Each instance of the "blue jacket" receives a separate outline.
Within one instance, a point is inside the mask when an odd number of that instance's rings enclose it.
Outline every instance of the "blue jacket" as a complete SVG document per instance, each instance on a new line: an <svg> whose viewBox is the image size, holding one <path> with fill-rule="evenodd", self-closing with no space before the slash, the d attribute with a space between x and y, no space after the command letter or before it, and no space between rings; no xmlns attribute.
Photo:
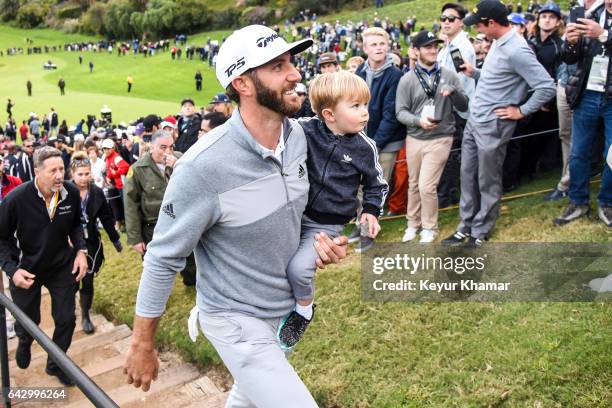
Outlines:
<svg viewBox="0 0 612 408"><path fill-rule="evenodd" d="M364 133L336 136L328 128L324 122L317 117L298 119L304 131L308 147L307 168L310 185L308 203L306 207L305 214L314 221L323 224L341 225L346 223L356 216L358 206L357 193L360 185L363 185L363 212L379 217L388 192L388 183L384 180L382 169L379 163L376 146Z"/></svg>
<svg viewBox="0 0 612 408"><path fill-rule="evenodd" d="M386 69L380 77L374 78L370 89L371 97L368 107L369 115L369 120L367 128L367 135L374 140L380 152L394 152L399 151L405 142L406 130L404 126L397 121L395 113L395 104L396 92L399 81L403 74L399 68L393 66ZM365 62L357 69L356 74L366 81Z"/></svg>

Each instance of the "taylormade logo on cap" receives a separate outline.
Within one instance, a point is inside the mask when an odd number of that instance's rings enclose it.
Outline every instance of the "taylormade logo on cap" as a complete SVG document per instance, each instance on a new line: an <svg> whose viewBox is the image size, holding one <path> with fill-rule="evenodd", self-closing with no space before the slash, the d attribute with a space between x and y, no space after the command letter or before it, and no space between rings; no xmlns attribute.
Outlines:
<svg viewBox="0 0 612 408"><path fill-rule="evenodd" d="M311 39L306 39L289 44L273 30L265 26L259 25L250 25L234 32L226 40L222 45L217 56L216 69L216 77L224 89L228 87L232 80L250 69L263 65L277 57L288 52L294 55L309 48L313 43Z"/></svg>

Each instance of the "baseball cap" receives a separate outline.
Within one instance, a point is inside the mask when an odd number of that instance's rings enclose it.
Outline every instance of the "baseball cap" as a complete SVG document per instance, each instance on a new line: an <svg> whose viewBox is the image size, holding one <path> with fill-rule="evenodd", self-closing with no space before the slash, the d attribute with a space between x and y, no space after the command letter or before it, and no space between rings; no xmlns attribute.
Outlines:
<svg viewBox="0 0 612 408"><path fill-rule="evenodd" d="M210 103L212 104L221 103L230 103L230 100L228 96L224 93L218 93L211 99Z"/></svg>
<svg viewBox="0 0 612 408"><path fill-rule="evenodd" d="M224 89L230 85L231 81L250 69L259 67L287 52L294 55L303 51L313 45L312 39L306 39L291 43L287 43L277 32L263 25L249 25L231 34L221 46L217 56L216 77Z"/></svg>
<svg viewBox="0 0 612 408"><path fill-rule="evenodd" d="M543 5L538 12L540 14L547 12L555 14L560 20L562 17L561 9L560 9L559 5L558 5L554 3L548 3L544 5Z"/></svg>
<svg viewBox="0 0 612 408"><path fill-rule="evenodd" d="M319 59L319 65L330 63L338 64L337 58L335 53L333 52L328 52L321 54L321 55Z"/></svg>
<svg viewBox="0 0 612 408"><path fill-rule="evenodd" d="M526 21L535 22L536 20L536 18L534 14L530 13L526 13L525 12L524 17Z"/></svg>
<svg viewBox="0 0 612 408"><path fill-rule="evenodd" d="M135 128L134 133L135 136L139 136L143 133L144 133L145 128L143 124L144 123L138 123Z"/></svg>
<svg viewBox="0 0 612 408"><path fill-rule="evenodd" d="M524 25L526 24L526 20L525 19L521 14L517 13L512 13L508 15L508 19L510 22L510 23L518 25Z"/></svg>
<svg viewBox="0 0 612 408"><path fill-rule="evenodd" d="M115 144L111 138L107 138L103 140L101 146L102 149L106 148L113 149L115 146Z"/></svg>
<svg viewBox="0 0 612 408"><path fill-rule="evenodd" d="M412 39L412 46L416 48L423 47L434 43L438 44L444 42L437 38L434 33L430 32L431 31L422 30L415 35Z"/></svg>
<svg viewBox="0 0 612 408"><path fill-rule="evenodd" d="M473 10L471 14L466 17L464 24L468 26L476 24L480 22L485 22L489 20L493 20L501 24L504 24L508 22L507 13L508 15L508 8L500 0L484 0L479 2Z"/></svg>
<svg viewBox="0 0 612 408"><path fill-rule="evenodd" d="M161 123L161 119L157 115L153 114L146 116L143 121L143 125L145 129L145 130L150 131L152 130L153 126L157 126Z"/></svg>
<svg viewBox="0 0 612 408"><path fill-rule="evenodd" d="M194 106L196 106L194 101L192 101L194 100L190 98L186 98L181 101L181 106L182 106L187 103L189 103L193 105Z"/></svg>
<svg viewBox="0 0 612 408"><path fill-rule="evenodd" d="M307 90L306 86L302 83L301 82L297 84L295 89L296 93L298 93L307 94Z"/></svg>

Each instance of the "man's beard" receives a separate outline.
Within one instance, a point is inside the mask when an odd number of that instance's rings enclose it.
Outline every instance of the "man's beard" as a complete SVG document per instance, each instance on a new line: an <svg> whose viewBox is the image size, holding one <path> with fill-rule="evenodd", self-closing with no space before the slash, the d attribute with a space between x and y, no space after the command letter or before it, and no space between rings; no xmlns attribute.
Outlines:
<svg viewBox="0 0 612 408"><path fill-rule="evenodd" d="M260 81L256 75L252 75L252 79L256 90L256 99L259 104L267 108L284 116L291 116L299 111L300 107L300 104L292 105L284 102L282 93L279 93L269 88Z"/></svg>

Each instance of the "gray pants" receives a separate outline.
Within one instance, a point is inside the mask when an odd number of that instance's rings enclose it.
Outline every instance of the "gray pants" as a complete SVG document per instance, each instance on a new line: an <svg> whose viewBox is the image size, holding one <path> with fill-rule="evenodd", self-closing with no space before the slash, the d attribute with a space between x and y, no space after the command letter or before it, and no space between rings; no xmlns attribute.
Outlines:
<svg viewBox="0 0 612 408"><path fill-rule="evenodd" d="M199 312L199 320L202 330L215 349L234 378L234 383L226 403L226 408L314 408L318 406L310 393L288 361L285 354L278 345L276 335L281 319L263 319L236 313L212 314Z"/></svg>
<svg viewBox="0 0 612 408"><path fill-rule="evenodd" d="M470 234L476 238L484 239L490 235L495 225L498 214L502 192L502 172L507 146L516 126L516 121L496 119L492 121L483 123L477 123L471 120L467 123L464 133L462 144L460 218L459 231Z"/></svg>
<svg viewBox="0 0 612 408"><path fill-rule="evenodd" d="M569 168L569 158L571 150L572 132L572 110L567 102L565 88L559 85L557 87L557 103L559 126L559 135L561 142L563 166L561 178L557 186L557 189L565 192L569 190L570 179Z"/></svg>
<svg viewBox="0 0 612 408"><path fill-rule="evenodd" d="M314 237L316 233L323 232L327 233L333 239L341 234L343 225L334 225L320 224L310 219L306 216L303 216L301 226L301 233L299 246L296 252L290 261L287 268L287 276L295 298L298 300L309 300L314 298L314 276L316 268L316 262L318 254L314 246L315 241Z"/></svg>

